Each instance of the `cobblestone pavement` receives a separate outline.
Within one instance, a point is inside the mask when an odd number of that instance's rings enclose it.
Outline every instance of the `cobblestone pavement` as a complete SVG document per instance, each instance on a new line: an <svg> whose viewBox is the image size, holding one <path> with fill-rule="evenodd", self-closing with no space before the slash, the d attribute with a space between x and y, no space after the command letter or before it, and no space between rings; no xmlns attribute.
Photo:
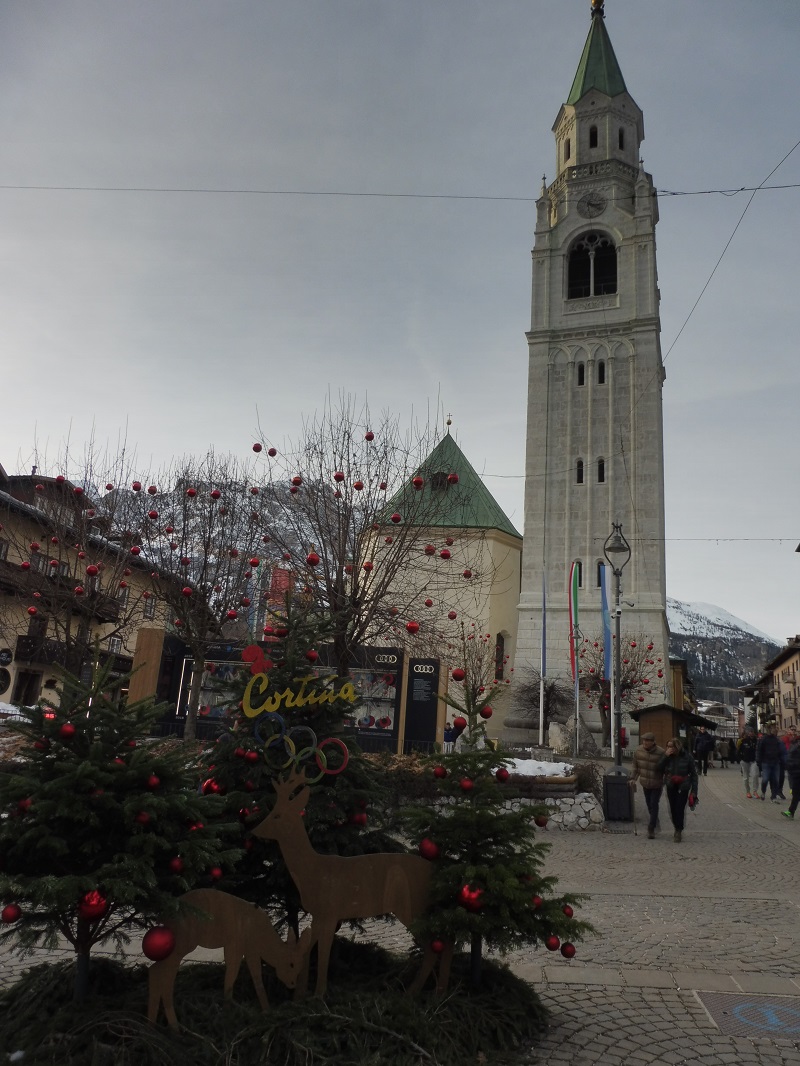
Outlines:
<svg viewBox="0 0 800 1066"><path fill-rule="evenodd" d="M597 935L578 945L578 955L570 963L545 951L523 950L506 957L511 969L533 982L551 1013L551 1027L538 1044L520 1055L519 1066L679 1066L800 1066L800 816L795 823L780 815L786 805L746 799L738 768L714 769L701 783L701 800L697 814L689 814L682 844L673 843L666 802L662 801L663 831L653 840L646 839L642 795L637 795L637 836L631 823L612 825L613 833L544 832L543 838L551 846L545 870L559 879L559 889L588 895L580 914L597 927ZM719 992L746 1021L747 1037L721 1031L700 997ZM369 933L390 948L405 950L409 941L404 929L380 922ZM11 982L31 963L6 956L0 969L0 986Z"/></svg>

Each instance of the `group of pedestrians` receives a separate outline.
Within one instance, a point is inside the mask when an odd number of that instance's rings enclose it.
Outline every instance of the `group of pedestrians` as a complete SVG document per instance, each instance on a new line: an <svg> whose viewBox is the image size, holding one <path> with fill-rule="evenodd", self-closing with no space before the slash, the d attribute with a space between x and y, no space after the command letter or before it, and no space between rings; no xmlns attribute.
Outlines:
<svg viewBox="0 0 800 1066"><path fill-rule="evenodd" d="M779 736L775 725L770 723L762 734L757 736L754 727L747 726L737 745L737 755L743 777L746 796L764 801L769 786L771 802L778 803L786 798L783 790L787 776L792 794L789 808L781 813L788 818L793 818L800 801L800 737L795 726L790 726L783 735Z"/></svg>
<svg viewBox="0 0 800 1066"><path fill-rule="evenodd" d="M659 810L662 793L666 789L671 821L674 829L673 841L680 844L685 825L685 814L687 805L694 806L697 801L698 789L698 773L694 759L680 738L674 737L669 740L663 749L657 745L655 735L649 731L641 736L641 742L633 756L633 771L629 780L633 788L640 781L648 811L648 838L653 839L659 823Z"/></svg>

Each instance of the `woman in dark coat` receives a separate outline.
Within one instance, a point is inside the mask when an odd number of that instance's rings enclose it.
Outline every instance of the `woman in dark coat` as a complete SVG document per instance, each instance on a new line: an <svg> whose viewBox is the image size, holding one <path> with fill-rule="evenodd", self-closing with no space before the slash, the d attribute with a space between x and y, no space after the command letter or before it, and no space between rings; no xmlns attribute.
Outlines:
<svg viewBox="0 0 800 1066"><path fill-rule="evenodd" d="M659 764L658 769L664 772L666 789L671 818L674 828L673 842L681 842L685 819L685 811L690 795L697 796L698 782L697 768L692 756L679 738L673 738L665 745L665 754Z"/></svg>

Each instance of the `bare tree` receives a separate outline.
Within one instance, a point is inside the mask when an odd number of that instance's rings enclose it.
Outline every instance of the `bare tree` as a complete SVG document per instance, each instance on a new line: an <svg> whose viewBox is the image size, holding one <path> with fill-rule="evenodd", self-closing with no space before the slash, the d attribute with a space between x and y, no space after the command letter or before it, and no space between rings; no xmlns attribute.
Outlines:
<svg viewBox="0 0 800 1066"><path fill-rule="evenodd" d="M344 396L304 424L298 441L278 449L264 438L256 444L264 461L264 518L275 564L292 573L299 589L319 611L332 620L335 662L340 673L346 675L353 648L362 642L401 637L408 622L432 634L447 630L443 622L462 614L479 615L480 600L495 574L497 564L485 550L485 530L447 521L455 513L468 515L471 501L459 498L459 472L437 468L437 428L414 423L403 432L397 419L387 413L373 419L367 406Z"/></svg>
<svg viewBox="0 0 800 1066"><path fill-rule="evenodd" d="M653 657L654 645L648 638L641 636L629 636L623 634L621 638L621 668L620 689L622 706L630 710L637 708L646 701L646 693L663 687L664 665L661 657ZM610 679L604 676L604 646L602 640L594 640L586 637L578 654L580 682L581 689L591 701L590 708L599 710L602 724L603 746L610 744L612 716Z"/></svg>

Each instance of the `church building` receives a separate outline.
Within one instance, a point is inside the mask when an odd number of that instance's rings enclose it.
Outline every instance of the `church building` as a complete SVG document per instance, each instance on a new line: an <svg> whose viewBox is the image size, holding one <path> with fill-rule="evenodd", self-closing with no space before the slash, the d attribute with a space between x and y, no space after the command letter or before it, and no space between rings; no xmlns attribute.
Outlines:
<svg viewBox="0 0 800 1066"><path fill-rule="evenodd" d="M537 207L532 274L532 322L528 333L529 361L524 542L516 669L539 668L543 628L543 598L546 602L546 676L571 681L568 585L572 563L578 564L579 640L602 641L600 566L614 524L619 524L632 552L622 572L622 642L647 638L654 646L651 656L668 661L665 570L662 387L665 376L661 356L655 231L659 210L654 185L639 156L644 134L643 113L629 94L606 27L603 0L593 0L589 33L570 92L554 123L556 160L554 180L543 185ZM646 702L669 699L667 669L663 682L651 683ZM583 708L590 722L597 724L597 713Z"/></svg>

